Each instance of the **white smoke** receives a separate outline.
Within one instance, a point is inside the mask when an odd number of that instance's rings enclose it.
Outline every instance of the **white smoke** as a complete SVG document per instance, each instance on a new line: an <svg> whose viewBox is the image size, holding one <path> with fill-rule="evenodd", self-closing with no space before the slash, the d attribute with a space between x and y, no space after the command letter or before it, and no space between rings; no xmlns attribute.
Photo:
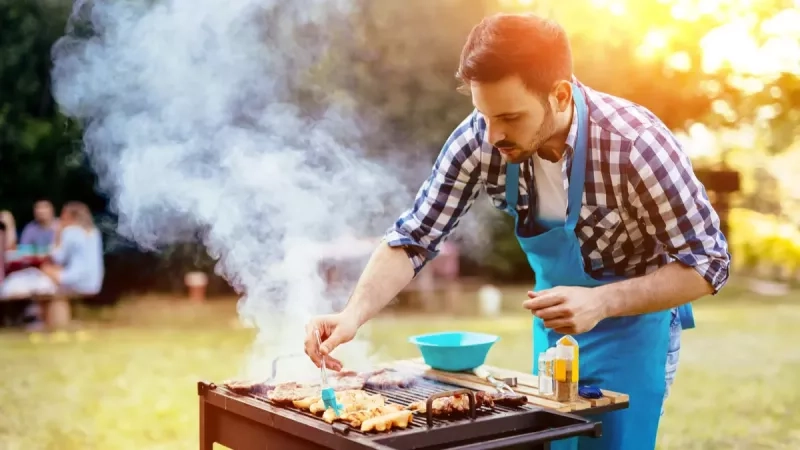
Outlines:
<svg viewBox="0 0 800 450"><path fill-rule="evenodd" d="M354 116L342 98L319 98L325 113L301 111L296 94L305 87L316 93L308 75L328 52L329 33L343 32L342 19L350 13L348 1L211 0L117 1L77 2L67 34L54 46L53 92L64 113L84 121L84 146L101 181L99 188L112 197L112 206L119 218L119 232L151 250L182 240L200 238L218 261L217 270L243 295L238 307L241 319L260 330L252 362L244 376L265 376L272 358L285 353L303 353L304 325L311 316L333 309L317 269L321 251L313 245L344 237L378 237L411 202L413 192L399 181L401 167L384 167L368 161L359 145L359 130L369 123ZM367 365L365 343L340 347L346 366ZM304 357L279 369L284 378L295 376L314 366Z"/></svg>

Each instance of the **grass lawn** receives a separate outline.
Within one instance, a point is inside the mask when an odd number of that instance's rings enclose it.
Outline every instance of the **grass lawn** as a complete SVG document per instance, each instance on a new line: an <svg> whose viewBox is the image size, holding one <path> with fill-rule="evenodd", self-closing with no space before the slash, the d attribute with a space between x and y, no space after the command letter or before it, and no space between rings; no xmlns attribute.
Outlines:
<svg viewBox="0 0 800 450"><path fill-rule="evenodd" d="M237 374L254 341L254 331L236 326L235 302L217 301L199 307L179 301L136 299L103 314L81 315L84 330L79 334L43 336L12 332L0 334L0 449L197 449L197 380L219 381ZM681 362L660 432L659 449L739 449L800 448L800 415L793 412L800 399L800 350L792 344L800 341L800 292L784 297L760 298L733 285L717 297L704 299L695 306L698 328L684 333ZM531 366L530 317L516 308L524 295L524 288L507 288L508 313L497 319L391 314L376 320L367 332L370 340L382 350L382 358L417 357L416 349L405 342L409 334L453 328L498 333L502 338L489 356L489 363L527 371Z"/></svg>

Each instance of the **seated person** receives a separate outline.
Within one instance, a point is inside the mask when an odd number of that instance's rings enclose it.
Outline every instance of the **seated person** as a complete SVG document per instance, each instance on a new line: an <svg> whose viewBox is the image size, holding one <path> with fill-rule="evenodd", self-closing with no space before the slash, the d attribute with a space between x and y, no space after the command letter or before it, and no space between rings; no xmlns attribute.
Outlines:
<svg viewBox="0 0 800 450"><path fill-rule="evenodd" d="M52 203L48 200L38 200L34 206L34 220L26 225L23 229L19 239L20 245L49 249L53 242L55 231L58 227L58 223L54 216L54 209Z"/></svg>
<svg viewBox="0 0 800 450"><path fill-rule="evenodd" d="M83 295L95 295L101 290L104 274L102 237L100 231L95 227L90 210L85 204L78 202L69 202L63 208L51 255L52 263L43 263L41 269L58 287L60 291L68 293L75 293Z"/></svg>
<svg viewBox="0 0 800 450"><path fill-rule="evenodd" d="M41 264L40 268L31 267L8 274L4 281L0 286L0 297L11 298L28 298L38 295L53 295L57 293L87 295L95 295L101 290L104 273L102 238L99 230L95 227L88 207L82 203L70 202L62 210L62 220L56 233L54 245L50 255L50 260ZM30 317L39 314L34 303L25 314Z"/></svg>
<svg viewBox="0 0 800 450"><path fill-rule="evenodd" d="M15 220L13 216L10 212L6 210L2 210L0 213L0 223L4 224L5 245L4 249L7 251L16 249L17 243L17 235L16 231Z"/></svg>

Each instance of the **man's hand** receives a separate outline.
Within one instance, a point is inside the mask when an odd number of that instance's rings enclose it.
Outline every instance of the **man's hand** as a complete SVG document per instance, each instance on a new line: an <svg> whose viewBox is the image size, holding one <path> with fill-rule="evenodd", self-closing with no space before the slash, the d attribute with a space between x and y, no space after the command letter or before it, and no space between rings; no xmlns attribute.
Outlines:
<svg viewBox="0 0 800 450"><path fill-rule="evenodd" d="M326 364L327 368L335 371L341 370L343 364L338 360L328 356L336 347L353 339L359 327L358 320L354 315L343 312L340 313L320 316L314 318L306 325L305 352L312 360L317 367L321 366L322 355L326 355ZM315 334L315 329L319 330L322 346L318 346Z"/></svg>
<svg viewBox="0 0 800 450"><path fill-rule="evenodd" d="M579 334L589 331L595 327L599 321L607 317L607 305L594 289L583 287L557 287L536 292L528 292L529 300L523 301L523 307L530 310L535 315L544 321L544 326L562 334Z"/></svg>

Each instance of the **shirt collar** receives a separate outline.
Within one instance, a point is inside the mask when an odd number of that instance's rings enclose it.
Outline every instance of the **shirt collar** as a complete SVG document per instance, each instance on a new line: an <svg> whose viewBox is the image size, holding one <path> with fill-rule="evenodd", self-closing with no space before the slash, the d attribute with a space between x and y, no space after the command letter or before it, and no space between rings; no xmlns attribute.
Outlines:
<svg viewBox="0 0 800 450"><path fill-rule="evenodd" d="M565 144L566 144L567 150L574 150L577 138L578 124L577 108L573 102L572 108L573 106L572 120L568 135L567 136Z"/></svg>

